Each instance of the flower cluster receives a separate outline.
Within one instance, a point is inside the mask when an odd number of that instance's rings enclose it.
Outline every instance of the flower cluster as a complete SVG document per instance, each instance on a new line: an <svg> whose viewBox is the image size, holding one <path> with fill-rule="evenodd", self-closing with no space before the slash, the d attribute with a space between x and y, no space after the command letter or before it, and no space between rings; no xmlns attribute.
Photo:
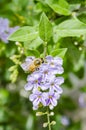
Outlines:
<svg viewBox="0 0 86 130"><path fill-rule="evenodd" d="M33 105L33 109L35 110L42 106L49 106L50 109L52 109L57 105L57 101L60 97L60 96L63 91L61 87L60 86L64 81L63 77L57 76L59 77L55 76L58 74L62 74L63 72L64 71L62 66L63 62L61 58L59 57L53 57L49 55L45 57L44 63L41 64L38 69L29 75L28 74L27 80L27 84L25 86L25 90L27 91L31 91L32 93L29 97L30 101L32 101ZM21 66L26 72L29 66L28 65L29 63L29 65L34 61L32 60L36 58L34 57L27 57L25 61Z"/></svg>
<svg viewBox="0 0 86 130"><path fill-rule="evenodd" d="M8 19L4 18L6 19L3 18L0 18L0 40L1 40L6 43L8 43L8 39L7 41L8 36L18 29L19 27L18 26L14 27L9 27L9 23Z"/></svg>

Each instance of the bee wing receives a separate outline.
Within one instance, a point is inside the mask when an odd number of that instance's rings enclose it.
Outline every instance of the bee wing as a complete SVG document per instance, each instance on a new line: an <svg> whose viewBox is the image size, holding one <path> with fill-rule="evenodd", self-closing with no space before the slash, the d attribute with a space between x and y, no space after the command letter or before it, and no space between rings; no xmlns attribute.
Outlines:
<svg viewBox="0 0 86 130"><path fill-rule="evenodd" d="M30 66L35 58L34 56L28 56L25 60L25 62L21 64L21 66L24 71L28 71Z"/></svg>
<svg viewBox="0 0 86 130"><path fill-rule="evenodd" d="M24 71L28 71L29 69L30 63L29 62L25 62L21 64L21 66Z"/></svg>
<svg viewBox="0 0 86 130"><path fill-rule="evenodd" d="M36 58L33 56L29 56L24 60L27 62L31 62Z"/></svg>

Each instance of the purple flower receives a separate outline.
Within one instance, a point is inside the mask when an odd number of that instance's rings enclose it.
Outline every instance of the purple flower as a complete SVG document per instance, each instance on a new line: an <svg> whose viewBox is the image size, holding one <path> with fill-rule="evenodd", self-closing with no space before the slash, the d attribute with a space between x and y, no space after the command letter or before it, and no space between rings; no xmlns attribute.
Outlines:
<svg viewBox="0 0 86 130"><path fill-rule="evenodd" d="M19 28L18 26L14 27L9 27L9 20L8 19L0 18L0 40L1 40L6 43L8 43L8 38L10 34L11 34Z"/></svg>
<svg viewBox="0 0 86 130"><path fill-rule="evenodd" d="M53 57L49 55L45 57L47 58L46 59L47 63L51 65L51 66L62 65L63 63L63 62L62 58L58 57Z"/></svg>
<svg viewBox="0 0 86 130"><path fill-rule="evenodd" d="M64 81L65 80L61 77L57 77L53 76L54 77L50 76L46 84L45 85L46 87L50 89L50 91L55 91L59 93L60 95L63 91L62 88L60 86Z"/></svg>
<svg viewBox="0 0 86 130"><path fill-rule="evenodd" d="M68 126L70 124L69 119L67 116L62 116L61 118L61 122L64 126Z"/></svg>
<svg viewBox="0 0 86 130"><path fill-rule="evenodd" d="M82 108L86 108L86 93L81 93L79 97L79 106Z"/></svg>
<svg viewBox="0 0 86 130"><path fill-rule="evenodd" d="M49 106L50 109L53 109L57 104L57 99L61 98L60 97L60 95L56 92L52 91L48 91L50 92L46 93L46 105Z"/></svg>
<svg viewBox="0 0 86 130"><path fill-rule="evenodd" d="M61 58L57 57L53 58L52 56L47 56L44 63L43 63L39 66L38 70L35 71L27 77L27 84L25 86L25 90L27 91L32 90L32 93L29 98L30 98L30 102L31 100L33 104L33 109L36 110L41 106L39 105L44 106L49 106L50 109L52 109L57 105L57 101L60 97L60 96L63 91L61 87L60 86L64 81L63 77L56 77L56 74L60 74L63 73L62 62L63 62ZM36 57L27 57L25 61L21 66L25 71L28 71L28 68L31 63L32 65L32 63L35 58Z"/></svg>
<svg viewBox="0 0 86 130"><path fill-rule="evenodd" d="M8 43L7 37L8 39L8 34L3 32L0 36L0 38L3 42Z"/></svg>
<svg viewBox="0 0 86 130"><path fill-rule="evenodd" d="M51 76L49 75L62 74L64 70L63 70L62 66L51 67L49 64L45 63L44 63L40 66L39 70L41 74L42 73L44 80L48 78L47 77Z"/></svg>
<svg viewBox="0 0 86 130"><path fill-rule="evenodd" d="M18 28L19 30L19 26L15 26L17 27L9 27L8 35L9 34L10 35L16 31Z"/></svg>
<svg viewBox="0 0 86 130"><path fill-rule="evenodd" d="M53 58L53 57L49 55L49 56L46 57L46 61L48 65L49 65L51 70L52 70L54 74L62 74L64 71L62 66L61 66L63 62L63 60L59 57L57 57Z"/></svg>
<svg viewBox="0 0 86 130"><path fill-rule="evenodd" d="M51 72L48 64L44 63L40 66L39 70L43 75L44 77L48 76Z"/></svg>
<svg viewBox="0 0 86 130"><path fill-rule="evenodd" d="M31 94L29 98L31 102L32 100L33 104L33 108L35 108L35 109L39 107L40 104L43 104L41 105L46 106L46 100L45 102L46 97L45 93L43 93L39 91L35 90L37 91L35 91Z"/></svg>
<svg viewBox="0 0 86 130"><path fill-rule="evenodd" d="M39 69L40 73L42 73L44 79L51 75L57 74L57 70L53 69L53 71L47 63L43 63L40 67Z"/></svg>
<svg viewBox="0 0 86 130"><path fill-rule="evenodd" d="M9 29L9 23L8 19L6 19L0 18L0 35L4 32L8 31Z"/></svg>
<svg viewBox="0 0 86 130"><path fill-rule="evenodd" d="M25 85L25 90L38 89L36 88L40 87L40 85L42 78L40 73L36 72L33 73L27 77L27 81L29 82Z"/></svg>

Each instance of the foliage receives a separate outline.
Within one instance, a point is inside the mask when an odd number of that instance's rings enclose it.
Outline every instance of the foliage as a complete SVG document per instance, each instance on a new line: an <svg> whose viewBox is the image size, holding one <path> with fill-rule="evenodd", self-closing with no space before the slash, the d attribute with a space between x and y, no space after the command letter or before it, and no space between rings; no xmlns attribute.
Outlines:
<svg viewBox="0 0 86 130"><path fill-rule="evenodd" d="M26 56L31 56L31 55L42 58L44 55L43 49L47 46L47 54L54 56L59 56L63 58L64 62L64 72L63 76L65 80L64 84L62 86L63 90L64 90L60 100L57 106L54 110L55 114L52 120L56 120L56 125L51 128L54 130L82 130L86 129L85 118L86 118L85 114L86 108L86 101L85 103L86 97L85 93L86 91L86 33L86 1L84 0L42 0L0 0L0 6L1 4L0 13L0 17L7 18L10 22L10 27L20 26L20 28L9 37L9 43L6 44L2 41L0 41L0 130L13 130L11 129L18 130L38 130L43 129L42 125L45 119L46 121L46 116L42 117L35 117L35 113L32 109L32 104L28 101L28 97L29 93L25 92L24 87L26 80L27 73L25 74L19 65L22 63ZM47 128L44 129L47 130Z"/></svg>

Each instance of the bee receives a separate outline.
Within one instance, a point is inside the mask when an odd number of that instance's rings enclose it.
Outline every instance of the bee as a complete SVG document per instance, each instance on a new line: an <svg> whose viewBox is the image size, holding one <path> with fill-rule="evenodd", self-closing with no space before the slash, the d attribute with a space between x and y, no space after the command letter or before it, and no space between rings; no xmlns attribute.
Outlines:
<svg viewBox="0 0 86 130"><path fill-rule="evenodd" d="M39 67L43 62L44 61L40 58L36 58L36 60L35 58L29 66L28 69L30 72L33 72L39 68Z"/></svg>
<svg viewBox="0 0 86 130"><path fill-rule="evenodd" d="M29 72L33 72L38 69L40 65L44 62L42 58L38 58L28 57L25 61L21 66L22 67L24 71Z"/></svg>

